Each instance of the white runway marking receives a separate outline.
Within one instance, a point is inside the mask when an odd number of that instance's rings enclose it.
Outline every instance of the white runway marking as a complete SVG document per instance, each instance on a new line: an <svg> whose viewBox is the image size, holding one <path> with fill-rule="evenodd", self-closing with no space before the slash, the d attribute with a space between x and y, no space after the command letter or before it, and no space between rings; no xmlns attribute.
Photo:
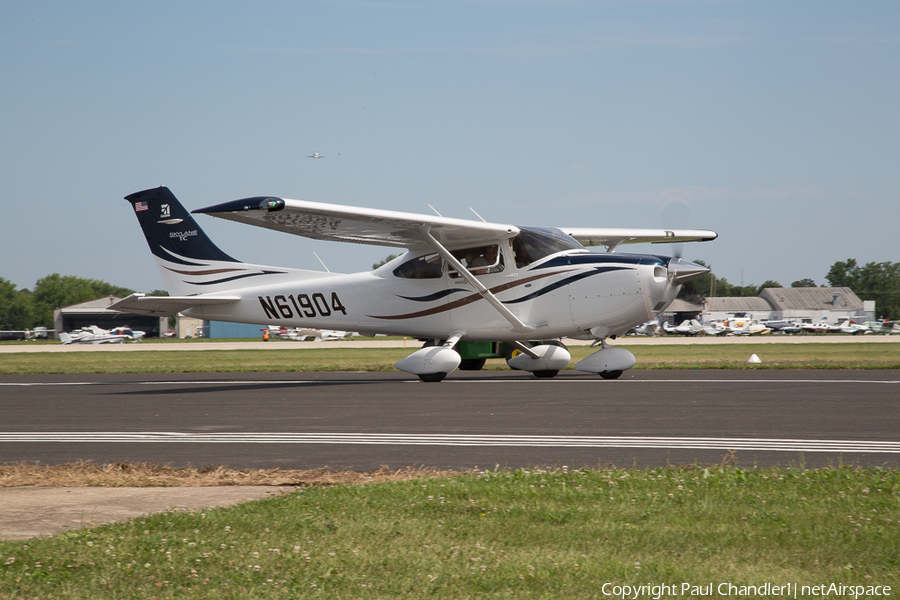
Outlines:
<svg viewBox="0 0 900 600"><path fill-rule="evenodd" d="M830 383L864 383L887 384L899 384L900 380L808 379L648 379L644 380L622 379L605 383L599 378L589 378L583 379L517 379L477 380L445 379L441 384L504 383L519 382L532 384L540 382L556 384L571 383L581 383L607 385L619 385L657 383ZM411 380L406 383L422 383L419 381Z"/></svg>
<svg viewBox="0 0 900 600"><path fill-rule="evenodd" d="M85 386L89 385L106 386L141 385L171 385L175 386L198 385L209 385L213 384L224 385L244 384L263 385L302 384L315 383L312 381L306 380L212 380L210 381L148 381L126 382L0 382L0 387L44 387L67 386Z"/></svg>
<svg viewBox="0 0 900 600"><path fill-rule="evenodd" d="M598 436L460 435L434 434L323 433L200 433L178 432L7 432L0 434L0 443L205 443L375 445L541 447L604 448L645 448L774 451L787 452L836 452L900 454L900 442L884 441L791 439L678 437Z"/></svg>
<svg viewBox="0 0 900 600"><path fill-rule="evenodd" d="M775 383L779 384L792 383L867 384L900 384L900 380L840 379L647 379L638 380L624 379L613 382L604 382L598 378L571 379L567 378L541 380L516 378L512 379L448 379L439 384L443 386L450 385L483 384L494 383L498 384L523 383L530 384L547 383L556 385L567 384L614 385L668 383L689 383L693 384L712 383ZM285 380L199 380L165 381L103 382L98 381L74 382L0 382L0 387L43 387L99 385L97 386L160 385L184 386L191 385L229 385L242 384L263 385L308 384L319 383L340 384L346 381L336 379L318 380L287 379ZM419 380L403 380L402 383L421 384Z"/></svg>

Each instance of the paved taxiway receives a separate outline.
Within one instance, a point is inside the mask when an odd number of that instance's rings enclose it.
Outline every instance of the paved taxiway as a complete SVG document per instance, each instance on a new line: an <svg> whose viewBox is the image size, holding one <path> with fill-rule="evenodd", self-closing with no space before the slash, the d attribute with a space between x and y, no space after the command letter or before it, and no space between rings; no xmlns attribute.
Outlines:
<svg viewBox="0 0 900 600"><path fill-rule="evenodd" d="M260 348L286 350L328 348L363 348L384 347L418 349L422 343L413 339L401 340L376 338L363 340L358 339L323 342L304 342L277 340L265 343L260 340L218 342L210 340L196 340L185 342L145 342L120 344L82 345L11 343L0 344L0 353L65 352L153 351L190 351L256 349ZM655 337L633 336L621 337L615 340L608 340L611 345L631 346L654 345L706 345L729 344L794 344L817 343L900 343L900 336L872 335L867 336L857 335L768 335L764 336L736 336L732 337L710 336L663 336ZM564 338L565 345L590 345L592 341Z"/></svg>
<svg viewBox="0 0 900 600"><path fill-rule="evenodd" d="M0 462L37 461L50 465L89 458L96 462L126 461L256 468L340 468L360 470L420 466L457 469L549 466L648 465L721 462L730 450L741 466L801 463L811 466L833 464L900 465L900 371L636 371L613 382L569 371L551 380L538 380L529 374L505 371L454 374L440 384L424 384L401 373L145 374L5 376L0 381L3 420L0 429Z"/></svg>

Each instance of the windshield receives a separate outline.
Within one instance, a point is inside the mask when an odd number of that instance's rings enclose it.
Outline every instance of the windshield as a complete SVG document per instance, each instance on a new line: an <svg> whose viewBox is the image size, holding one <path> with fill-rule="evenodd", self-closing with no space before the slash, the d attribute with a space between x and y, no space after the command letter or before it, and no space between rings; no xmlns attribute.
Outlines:
<svg viewBox="0 0 900 600"><path fill-rule="evenodd" d="M440 278L442 275L442 260L438 254L434 253L428 255L416 257L402 264L393 270L393 274L397 277L415 279L429 279Z"/></svg>
<svg viewBox="0 0 900 600"><path fill-rule="evenodd" d="M530 264L547 256L561 251L585 248L573 238L567 235L557 228L531 227L520 227L520 233L512 242L517 268Z"/></svg>

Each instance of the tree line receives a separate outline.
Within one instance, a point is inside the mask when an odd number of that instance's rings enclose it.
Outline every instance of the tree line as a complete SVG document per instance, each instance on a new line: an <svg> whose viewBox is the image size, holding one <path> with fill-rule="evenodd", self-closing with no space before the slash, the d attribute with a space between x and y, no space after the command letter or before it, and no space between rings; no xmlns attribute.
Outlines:
<svg viewBox="0 0 900 600"><path fill-rule="evenodd" d="M110 295L124 297L132 293L131 289L113 285L104 281L54 273L38 280L32 289L17 289L13 283L0 276L0 330L24 330L41 326L52 328L54 309ZM833 263L825 278L830 287L849 287L862 300L875 300L878 316L891 319L900 319L900 263L884 262L871 262L861 266L853 258ZM684 285L678 297L698 302L709 296L754 297L767 287L785 287L776 281L768 280L759 285L736 285L708 273ZM790 287L817 287L812 278L793 281ZM152 290L149 295L169 295L163 290ZM696 264L709 266L697 259Z"/></svg>
<svg viewBox="0 0 900 600"><path fill-rule="evenodd" d="M87 279L75 276L65 276L55 273L38 280L32 289L16 289L15 285L7 279L0 277L0 330L24 330L42 326L53 328L53 309L79 303L110 295L124 297L132 293L131 289L113 285L101 280ZM154 290L150 295L168 295L166 291Z"/></svg>
<svg viewBox="0 0 900 600"><path fill-rule="evenodd" d="M884 262L871 262L861 267L854 258L833 263L825 278L829 287L848 287L863 301L874 299L878 316L892 320L900 318L900 263ZM724 278L718 278L711 272L683 285L678 298L700 303L706 297L756 297L764 288L785 287L775 280L768 280L759 285L753 284L745 286L732 284ZM791 287L817 287L814 280L807 278L791 282ZM709 266L699 260L695 260L698 265Z"/></svg>
<svg viewBox="0 0 900 600"><path fill-rule="evenodd" d="M738 285L730 283L726 278L719 278L711 271L683 285L678 297L684 299L698 302L707 297L756 297L765 288L775 287L779 288L784 287L781 283L770 279L760 284ZM818 287L813 279L805 278L791 283L790 287ZM695 263L705 267L710 267L701 260L694 260Z"/></svg>

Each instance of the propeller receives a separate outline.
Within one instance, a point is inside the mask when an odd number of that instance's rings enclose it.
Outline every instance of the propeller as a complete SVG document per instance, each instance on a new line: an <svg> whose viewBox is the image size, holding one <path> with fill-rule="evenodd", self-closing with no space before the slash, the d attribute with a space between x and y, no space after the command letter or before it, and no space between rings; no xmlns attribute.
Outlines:
<svg viewBox="0 0 900 600"><path fill-rule="evenodd" d="M682 190L676 189L672 189L664 191L658 201L658 207L660 216L664 229L668 230L683 229L687 229L688 225L691 205L691 199L690 195ZM672 250L675 258L682 258L684 245L681 243L672 244Z"/></svg>
<svg viewBox="0 0 900 600"><path fill-rule="evenodd" d="M661 195L658 203L660 215L664 228L668 230L687 229L689 220L691 204L691 198L688 193L678 189L671 189L666 191ZM709 272L708 268L683 259L684 242L672 244L673 257L669 261L667 266L670 285L679 286Z"/></svg>

